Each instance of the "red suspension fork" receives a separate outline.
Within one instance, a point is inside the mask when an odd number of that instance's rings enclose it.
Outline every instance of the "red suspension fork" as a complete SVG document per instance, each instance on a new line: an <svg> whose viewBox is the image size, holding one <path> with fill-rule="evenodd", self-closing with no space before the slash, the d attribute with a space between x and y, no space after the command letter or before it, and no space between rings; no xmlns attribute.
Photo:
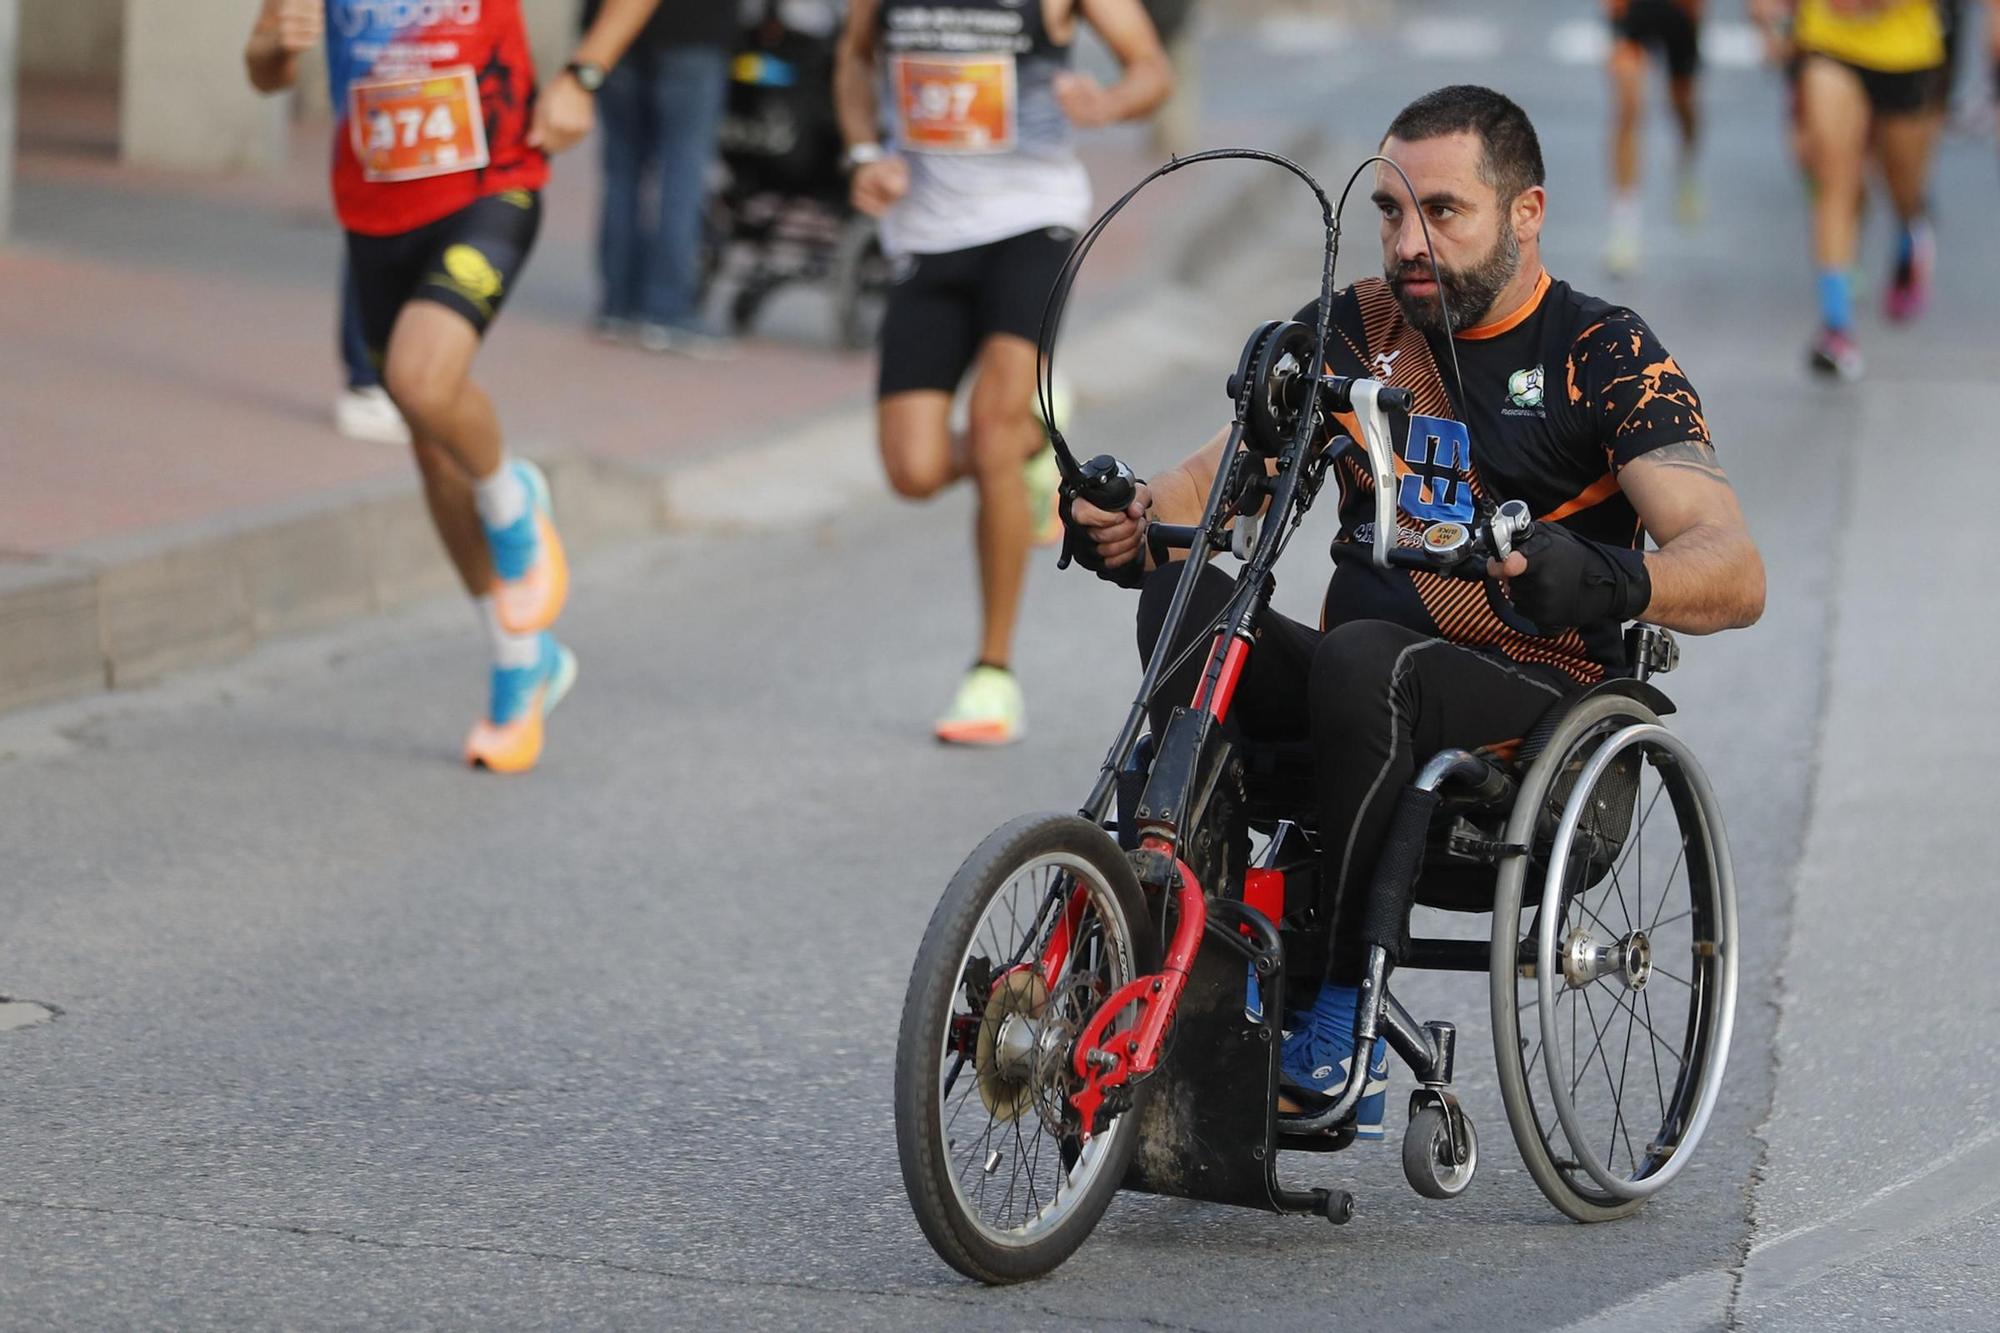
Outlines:
<svg viewBox="0 0 2000 1333"><path fill-rule="evenodd" d="M1203 888L1167 838L1155 832L1142 839L1145 850L1173 859L1179 919L1161 972L1132 981L1101 1003L1074 1046L1073 1068L1083 1085L1071 1100L1079 1113L1085 1139L1095 1132L1098 1113L1110 1091L1154 1070L1206 928L1207 912ZM1192 707L1209 712L1217 725L1225 719L1249 658L1250 640L1225 630L1215 636ZM1067 917L1059 934L1066 941L1075 927ZM1114 1033L1109 1029L1130 1011L1134 1018Z"/></svg>
<svg viewBox="0 0 2000 1333"><path fill-rule="evenodd" d="M1097 1116L1109 1091L1156 1069L1164 1039L1185 986L1207 922L1206 902L1201 887L1185 863L1175 860L1179 917L1161 973L1134 979L1100 1005L1074 1047L1073 1066L1084 1085L1071 1099L1079 1113L1085 1139L1095 1132ZM1171 854L1163 839L1147 838L1146 849ZM1134 1019L1113 1034L1111 1025L1130 1011Z"/></svg>

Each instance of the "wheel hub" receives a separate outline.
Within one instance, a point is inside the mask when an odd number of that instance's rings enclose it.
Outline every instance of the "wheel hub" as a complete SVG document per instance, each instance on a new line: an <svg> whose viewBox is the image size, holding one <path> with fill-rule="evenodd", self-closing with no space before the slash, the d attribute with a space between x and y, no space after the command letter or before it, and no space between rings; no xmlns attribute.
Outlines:
<svg viewBox="0 0 2000 1333"><path fill-rule="evenodd" d="M1048 986L1037 969L1025 966L1006 973L994 986L978 1030L975 1059L980 1100L996 1119L1015 1120L1033 1106L1036 1083L1036 1055L1041 1037L1040 1022L1048 1001Z"/></svg>
<svg viewBox="0 0 2000 1333"><path fill-rule="evenodd" d="M1653 965L1651 943L1644 931L1634 930L1613 943L1600 944L1587 929L1580 927L1569 933L1562 950L1561 965L1566 981L1573 988L1581 988L1602 977L1617 974L1628 990L1639 991L1645 987L1651 976Z"/></svg>

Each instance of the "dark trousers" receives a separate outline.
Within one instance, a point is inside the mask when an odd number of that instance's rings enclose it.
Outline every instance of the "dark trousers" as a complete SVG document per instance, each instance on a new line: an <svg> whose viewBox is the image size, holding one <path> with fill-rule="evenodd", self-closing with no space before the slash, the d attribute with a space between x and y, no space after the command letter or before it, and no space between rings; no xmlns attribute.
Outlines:
<svg viewBox="0 0 2000 1333"><path fill-rule="evenodd" d="M1468 648L1385 621L1355 621L1322 632L1266 609L1225 727L1233 735L1252 741L1310 741L1314 762L1316 815L1323 854L1322 909L1330 923L1329 978L1340 984L1358 984L1366 964L1361 933L1367 889L1398 798L1422 763L1442 748L1493 745L1521 737L1554 705L1580 687L1554 668L1522 666L1493 651ZM1164 629L1166 611L1182 567L1178 561L1150 575L1139 599L1138 637L1142 658L1147 657ZM1178 656L1228 601L1235 581L1212 566L1202 572L1173 652ZM1162 734L1170 708L1190 703L1207 658L1198 646L1156 692L1151 709L1154 735Z"/></svg>
<svg viewBox="0 0 2000 1333"><path fill-rule="evenodd" d="M603 153L603 186L598 249L601 317L675 326L698 324L701 234L708 170L716 155L718 135L728 89L729 55L720 48L687 46L636 54L614 69L596 98Z"/></svg>
<svg viewBox="0 0 2000 1333"><path fill-rule="evenodd" d="M343 257L341 276L341 294L339 344L348 388L353 389L369 388L381 385L380 373L369 354L359 310L356 285L350 263Z"/></svg>

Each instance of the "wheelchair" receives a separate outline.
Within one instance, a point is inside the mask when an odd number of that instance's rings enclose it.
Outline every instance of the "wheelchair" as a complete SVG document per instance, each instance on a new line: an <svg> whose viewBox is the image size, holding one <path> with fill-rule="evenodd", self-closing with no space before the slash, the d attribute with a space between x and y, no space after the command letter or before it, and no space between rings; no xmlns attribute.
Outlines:
<svg viewBox="0 0 2000 1333"><path fill-rule="evenodd" d="M930 922L912 972L901 1021L895 1079L896 1128L903 1178L922 1231L947 1264L984 1283L1046 1275L1082 1243L1120 1189L1349 1221L1355 1202L1345 1189L1287 1187L1280 1155L1345 1150L1378 1035L1414 1077L1401 1163L1418 1193L1442 1201L1465 1193L1480 1161L1476 1130L1454 1093L1456 1027L1415 1018L1390 988L1403 968L1487 973L1495 1066L1509 1129L1529 1174L1556 1209L1582 1223L1627 1217L1686 1168L1716 1106L1731 1041L1740 950L1731 864L1718 801L1694 754L1661 720L1675 709L1652 679L1674 665L1678 650L1665 632L1637 626L1625 638L1632 670L1560 702L1510 753L1450 750L1429 758L1400 797L1374 874L1363 933L1368 955L1347 1082L1338 1095L1296 1113L1279 1111L1279 1052L1294 987L1309 1006L1324 964L1311 758L1303 746L1242 744L1222 727L1271 589L1270 570L1337 456L1351 456L1373 482L1376 521L1365 542L1336 543L1335 558L1475 579L1532 527L1525 505L1503 503L1470 524L1440 523L1418 532L1396 513L1391 417L1412 410L1404 390L1323 374L1326 297L1319 330L1272 320L1250 337L1229 387L1236 414L1201 524L1151 529L1156 552L1191 551L1136 700L1081 811L1022 816L993 832L958 870ZM1209 650L1196 695L1147 736L1148 704L1178 642ZM1228 551L1242 562L1229 605L1200 633L1181 635L1199 565ZM1076 491L1108 510L1130 501L1132 475L1113 459L1074 466ZM1486 941L1411 937L1415 905L1491 917ZM1362 438L1325 438L1330 412L1351 412Z"/></svg>

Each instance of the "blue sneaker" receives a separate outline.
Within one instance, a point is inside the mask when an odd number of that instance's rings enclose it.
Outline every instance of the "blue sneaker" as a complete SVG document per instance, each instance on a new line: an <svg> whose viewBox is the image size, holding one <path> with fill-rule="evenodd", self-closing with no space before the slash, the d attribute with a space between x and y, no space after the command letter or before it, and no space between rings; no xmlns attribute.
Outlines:
<svg viewBox="0 0 2000 1333"><path fill-rule="evenodd" d="M569 692L578 671L574 653L545 631L540 637L540 658L534 666L521 668L492 668L488 716L475 724L466 742L467 763L501 773L521 773L532 769L539 759L544 739L544 720Z"/></svg>
<svg viewBox="0 0 2000 1333"><path fill-rule="evenodd" d="M1324 983L1310 1013L1297 1016L1304 1021L1287 1030L1281 1047L1280 1084L1324 1101L1337 1098L1345 1086L1353 1050L1359 989ZM1386 1041L1378 1037L1373 1051L1366 1086L1355 1111L1356 1139L1379 1140L1383 1138L1388 1082Z"/></svg>
<svg viewBox="0 0 2000 1333"><path fill-rule="evenodd" d="M539 467L519 459L511 464L530 496L529 509L512 523L500 528L486 527L485 533L497 580L493 592L498 619L510 634L528 634L548 629L560 613L568 593L569 575L565 550L554 526L549 487Z"/></svg>

